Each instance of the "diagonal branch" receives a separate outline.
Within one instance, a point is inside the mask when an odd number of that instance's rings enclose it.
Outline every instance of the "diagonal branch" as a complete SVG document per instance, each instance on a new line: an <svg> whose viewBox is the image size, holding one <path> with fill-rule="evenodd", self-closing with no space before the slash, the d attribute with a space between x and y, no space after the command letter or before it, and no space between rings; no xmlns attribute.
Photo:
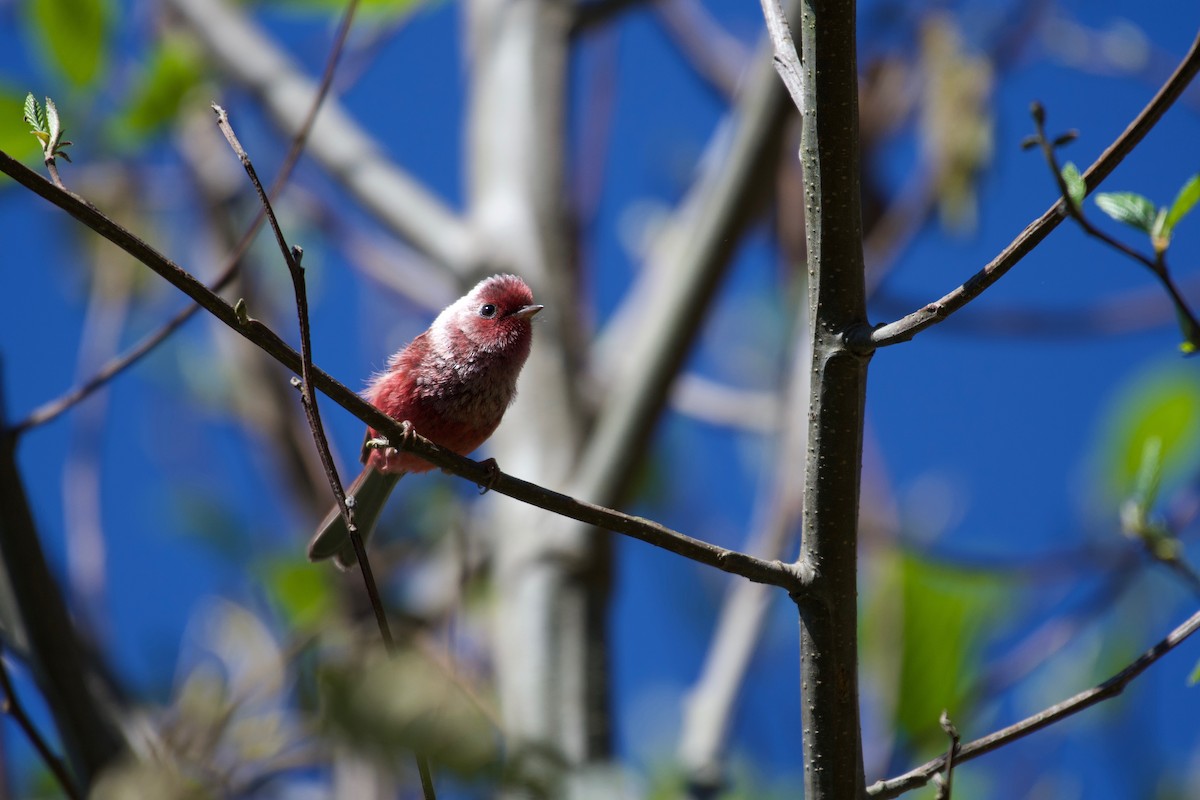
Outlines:
<svg viewBox="0 0 1200 800"><path fill-rule="evenodd" d="M1129 665L1108 680L1012 725L961 746L955 755L955 765L976 758L1060 721L1094 705L1117 696L1136 678L1157 661L1197 631L1200 627L1200 612L1197 612ZM868 795L877 798L891 798L926 784L946 767L946 756L941 756L897 778L880 781L868 788Z"/></svg>
<svg viewBox="0 0 1200 800"><path fill-rule="evenodd" d="M795 594L803 594L808 587L795 568L777 561L768 561L704 542L640 517L625 514L494 471L487 466L451 452L412 432L410 428L383 413L314 365L312 384L364 423L388 436L391 446L416 454L446 471L526 503L610 531L635 538L690 559L759 582L779 586ZM245 309L232 307L182 268L72 192L61 190L0 150L0 171L65 211L142 262L224 323L290 370L299 373L302 367L301 356L265 325L246 316Z"/></svg>
<svg viewBox="0 0 1200 800"><path fill-rule="evenodd" d="M942 321L980 295L1034 249L1067 215L1066 202L1060 198L987 265L964 283L938 300L898 320L871 329L865 326L857 329L848 336L850 346L862 352L907 341L923 330ZM1126 129L1097 159L1083 175L1089 193L1094 190L1139 143L1180 96L1200 69L1200 32L1175 71L1148 104Z"/></svg>
<svg viewBox="0 0 1200 800"><path fill-rule="evenodd" d="M769 186L780 148L774 143L782 134L789 110L782 88L772 74L770 46L761 49L736 109L737 126L726 156L710 161L712 167L703 174L656 245L642 285L636 286L606 329L604 350L616 355L605 383L625 389L609 393L572 482L576 492L614 503L623 492L681 366L709 309L711 300L745 228L755 218L758 193Z"/></svg>
<svg viewBox="0 0 1200 800"><path fill-rule="evenodd" d="M94 689L90 667L60 589L47 562L16 461L17 438L0 420L0 566L5 572L28 645L33 674L52 715L67 758L80 784L86 788L121 752L124 743L111 709L102 704ZM26 169L28 173L53 191L63 191ZM4 400L0 395L0 411Z"/></svg>
<svg viewBox="0 0 1200 800"><path fill-rule="evenodd" d="M36 751L43 762L53 775L66 796L72 800L78 800L82 797L63 761L55 755L26 712L16 693L10 678L7 666L3 662L3 655L0 653L0 689L3 693L3 697L0 701L0 710L15 721Z"/></svg>

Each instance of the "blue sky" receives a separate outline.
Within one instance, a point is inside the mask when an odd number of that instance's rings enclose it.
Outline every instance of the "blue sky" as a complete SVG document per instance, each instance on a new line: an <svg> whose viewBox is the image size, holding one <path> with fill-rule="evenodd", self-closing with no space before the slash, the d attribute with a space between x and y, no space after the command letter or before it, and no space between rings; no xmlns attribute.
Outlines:
<svg viewBox="0 0 1200 800"><path fill-rule="evenodd" d="M1065 224L989 292L951 320L873 358L868 395L868 462L886 477L906 544L954 562L1015 561L1122 541L1109 504L1096 490L1100 443L1116 402L1140 378L1159 370L1195 372L1197 362L1181 360L1171 319L1134 334L1030 337L978 332L977 325L1007 310L1074 310L1152 286L1150 276ZM88 436L100 459L100 505L108 550L107 628L118 673L141 693L167 699L187 622L207 596L228 595L261 609L263 596L246 564L300 546L310 521L280 508L284 498L241 428L192 397L204 386L216 325L199 319L103 395L103 425ZM1033 129L1026 110L1034 98L1046 104L1051 132L1078 127L1081 136L1061 154L1084 166L1112 141L1150 98L1163 74L1183 55L1200 25L1200 9L1187 0L1153 3L1061 2L1056 13L1098 32L1142 31L1152 54L1147 76L1101 74L1064 63L1069 41L1036 35L997 80L994 164L979 183L980 226L966 235L949 235L931 223L900 256L871 308L872 322L887 321L943 294L974 273L1056 198L1041 156L1017 145ZM613 35L586 42L572 69L576 86L609 69L617 84L600 196L583 250L590 313L602 325L639 267L617 233L631 209L677 202L724 104L683 65L647 10L624 15ZM725 582L720 576L637 543L622 541L611 621L618 749L634 768L651 772L673 756L681 697L697 674ZM1197 692L1184 684L1200 652L1190 644L1155 667L1114 711L1099 710L974 764L981 787L998 778L1016 781L1020 793L979 796L1150 797L1150 776L1188 774L1195 791ZM73 384L86 299L78 228L55 209L6 183L0 193L0 235L7 244L0 275L0 352L6 416L15 420ZM419 14L371 59L341 99L399 163L454 206L463 201L461 7L441 3ZM655 492L640 496L634 509L687 533L739 547L771 443L671 413L658 428L651 463ZM317 363L353 387L431 317L345 270L340 253L306 230ZM764 225L744 245L687 369L756 390L778 382L780 337L792 310L778 289L778 267ZM1072 639L1064 665L1089 665L1096 673L1059 675L1054 660L959 726L969 738L1012 721L1120 666L1101 646L1106 637L1122 640L1129 655L1155 642L1196 606L1166 571L1148 565L1132 593ZM766 786L788 787L800 776L795 615L781 597L754 665L734 735L734 756L752 763ZM30 51L26 16L13 4L0 5L0 86L51 95L93 121L122 101L119 76L141 58L152 9L122 3L112 53L113 79L87 100L61 88L61 78ZM1103 187L1136 190L1164 204L1200 165L1200 95L1194 87ZM27 487L51 559L65 570L63 469L74 438L71 418L29 433L19 453ZM170 254L201 272L205 251L190 237L191 209L172 192L181 172L177 158L165 147L139 161L150 199L141 220ZM332 32L328 18L274 8L254 13L312 74L318 71ZM1011 624L1024 630L1086 594L1086 586L1037 584L1013 591ZM182 305L180 299L150 276L120 338L127 345ZM274 174L273 133L233 89L228 99L261 173ZM957 11L968 42L981 47L1006 11L1000 3L918 4ZM754 3L706 3L731 33L752 49L762 26ZM1186 286L1200 258L1200 217L1181 227L1170 257ZM895 189L912 166L913 142L900 138L882 153L883 171ZM359 442L361 424L338 410L327 417L336 448L348 456ZM199 533L214 522L199 507L248 538L223 551ZM71 129L80 167L94 160L99 128ZM312 191L340 194L315 167L304 165L295 180ZM571 122L575 146L586 140L587 107L577 102ZM864 2L864 31L886 30L880 5ZM999 659L1020 631L1001 632L986 654ZM864 62L898 43L863 44ZM917 761L906 753L885 766L892 772ZM714 508L687 503L694 496L722 498ZM343 212L370 230L354 207Z"/></svg>

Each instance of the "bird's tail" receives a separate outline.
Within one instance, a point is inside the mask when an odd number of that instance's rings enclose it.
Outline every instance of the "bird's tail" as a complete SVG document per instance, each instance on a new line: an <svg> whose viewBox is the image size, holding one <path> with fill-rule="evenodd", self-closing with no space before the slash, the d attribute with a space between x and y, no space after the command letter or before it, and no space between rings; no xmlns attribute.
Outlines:
<svg viewBox="0 0 1200 800"><path fill-rule="evenodd" d="M383 473L368 465L347 489L347 496L354 498L354 518L356 526L365 544L376 523L391 492L404 473ZM308 556L311 561L317 561L336 556L336 562L342 569L350 569L357 563L356 555L345 524L336 506L320 524L308 547Z"/></svg>

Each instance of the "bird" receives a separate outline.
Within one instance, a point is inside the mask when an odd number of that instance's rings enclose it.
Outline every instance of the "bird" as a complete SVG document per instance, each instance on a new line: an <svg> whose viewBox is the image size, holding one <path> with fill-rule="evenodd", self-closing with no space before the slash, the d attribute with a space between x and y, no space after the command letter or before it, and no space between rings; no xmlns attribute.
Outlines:
<svg viewBox="0 0 1200 800"><path fill-rule="evenodd" d="M479 447L493 434L516 395L517 379L529 355L532 343L532 318L545 307L534 303L530 287L518 276L500 273L481 281L465 295L444 309L428 328L390 358L386 369L374 376L364 394L366 400L397 421L408 421L417 433L464 457ZM412 454L381 445L378 432L368 426L360 457L365 467L348 488L346 496L354 498L354 521L365 543L393 489L404 474L428 472L436 466ZM348 570L358 561L340 510L335 506L319 526L308 547L309 560L318 561L334 557L339 566Z"/></svg>

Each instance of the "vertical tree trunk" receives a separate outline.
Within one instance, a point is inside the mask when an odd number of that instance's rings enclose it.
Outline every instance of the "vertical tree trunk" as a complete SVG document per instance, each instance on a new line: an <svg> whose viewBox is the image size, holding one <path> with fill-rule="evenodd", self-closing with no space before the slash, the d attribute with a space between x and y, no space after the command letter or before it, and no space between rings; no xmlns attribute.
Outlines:
<svg viewBox="0 0 1200 800"><path fill-rule="evenodd" d="M805 0L800 23L804 100L801 155L804 171L813 345L813 373L801 565L811 578L811 591L797 598L801 622L802 727L805 750L805 797L809 800L844 800L865 795L857 688L857 626L856 547L867 358L850 352L843 337L850 328L866 323L860 208L855 17L854 0Z"/></svg>

